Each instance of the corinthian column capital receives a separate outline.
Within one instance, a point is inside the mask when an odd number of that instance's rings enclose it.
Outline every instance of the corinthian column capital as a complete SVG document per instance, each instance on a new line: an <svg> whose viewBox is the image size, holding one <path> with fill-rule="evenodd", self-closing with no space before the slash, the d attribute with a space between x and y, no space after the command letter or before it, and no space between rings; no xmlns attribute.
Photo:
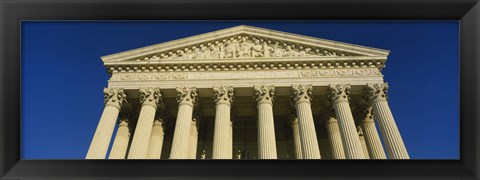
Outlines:
<svg viewBox="0 0 480 180"><path fill-rule="evenodd" d="M155 109L157 106L161 101L161 93L159 88L145 87L143 87L139 89L140 95L140 104L141 102L142 106L149 105L154 107Z"/></svg>
<svg viewBox="0 0 480 180"><path fill-rule="evenodd" d="M300 84L296 85L292 85L291 90L291 98L292 102L296 104L302 102L306 102L310 103L312 99L312 93L313 89L312 85L307 85Z"/></svg>
<svg viewBox="0 0 480 180"><path fill-rule="evenodd" d="M387 101L388 99L388 84L386 83L376 83L374 84L367 84L365 89L364 90L364 99L368 102L383 101Z"/></svg>
<svg viewBox="0 0 480 180"><path fill-rule="evenodd" d="M123 90L122 88L104 88L104 102L105 106L113 106L119 109L121 109L127 102L127 98L126 94Z"/></svg>
<svg viewBox="0 0 480 180"><path fill-rule="evenodd" d="M214 94L213 98L215 103L218 104L222 104L222 103L230 105L233 103L234 97L234 90L232 86L216 86L218 87L213 87Z"/></svg>
<svg viewBox="0 0 480 180"><path fill-rule="evenodd" d="M255 94L254 99L256 100L257 104L266 103L273 104L274 99L275 87L271 85L270 86L264 85L260 85L262 86L254 86L254 90Z"/></svg>
<svg viewBox="0 0 480 180"><path fill-rule="evenodd" d="M350 98L350 92L351 88L349 84L336 84L334 85L329 85L329 87L327 91L327 96L328 100L332 103L339 102L348 102Z"/></svg>
<svg viewBox="0 0 480 180"><path fill-rule="evenodd" d="M332 107L323 107L321 110L320 114L320 118L323 123L326 124L333 123L337 123L335 111Z"/></svg>
<svg viewBox="0 0 480 180"><path fill-rule="evenodd" d="M196 103L198 99L198 95L197 91L195 87L182 87L176 89L177 93L177 102L179 105L184 104L185 104L189 105L193 107Z"/></svg>

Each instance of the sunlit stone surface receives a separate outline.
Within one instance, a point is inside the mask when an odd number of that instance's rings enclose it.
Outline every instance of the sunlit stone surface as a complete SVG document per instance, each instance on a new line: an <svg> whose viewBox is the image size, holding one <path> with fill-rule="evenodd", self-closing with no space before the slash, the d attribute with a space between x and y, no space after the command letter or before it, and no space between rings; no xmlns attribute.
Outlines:
<svg viewBox="0 0 480 180"><path fill-rule="evenodd" d="M389 107L387 99L387 86L381 73L390 51L248 26L238 26L100 57L110 76L105 92L105 106L85 159L106 159L127 159L405 159L410 158L393 116L395 110ZM114 144L108 152L110 141ZM112 135L117 126L117 134Z"/></svg>

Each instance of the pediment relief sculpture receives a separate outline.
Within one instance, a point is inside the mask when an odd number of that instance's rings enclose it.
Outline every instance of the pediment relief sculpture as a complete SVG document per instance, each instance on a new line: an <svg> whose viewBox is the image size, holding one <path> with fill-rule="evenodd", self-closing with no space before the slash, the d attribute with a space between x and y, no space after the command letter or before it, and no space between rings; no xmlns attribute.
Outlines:
<svg viewBox="0 0 480 180"><path fill-rule="evenodd" d="M317 57L326 56L330 57L345 56L359 56L355 54L335 51L327 49L297 44L269 39L244 34L237 36L221 39L184 48L172 50L140 58L135 59L135 61L146 61L166 59L170 60L179 59L218 59L241 58L269 58L273 57L277 58L300 57Z"/></svg>

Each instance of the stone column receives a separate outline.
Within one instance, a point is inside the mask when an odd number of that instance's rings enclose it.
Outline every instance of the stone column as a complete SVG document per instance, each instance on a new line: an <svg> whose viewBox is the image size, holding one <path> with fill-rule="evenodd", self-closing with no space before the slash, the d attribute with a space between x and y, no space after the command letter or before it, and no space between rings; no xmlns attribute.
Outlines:
<svg viewBox="0 0 480 180"><path fill-rule="evenodd" d="M194 117L193 116L190 130L189 147L189 159L196 159L197 152L198 138L198 131L199 121L198 117Z"/></svg>
<svg viewBox="0 0 480 180"><path fill-rule="evenodd" d="M297 115L300 134L302 150L302 155L303 159L320 159L321 157L315 128L311 108L311 102L313 86L309 85L292 85L291 92L291 99L295 106Z"/></svg>
<svg viewBox="0 0 480 180"><path fill-rule="evenodd" d="M114 129L117 118L121 108L127 103L126 99L126 95L122 89L118 88L104 88L104 102L105 106L101 117L95 133L92 140L88 151L85 159L105 159Z"/></svg>
<svg viewBox="0 0 480 180"><path fill-rule="evenodd" d="M337 119L335 119L335 113L333 109L329 108L323 111L322 112L322 118L324 122L327 132L330 143L330 144L332 159L345 159L345 154L342 142L340 131L338 124Z"/></svg>
<svg viewBox="0 0 480 180"><path fill-rule="evenodd" d="M277 152L276 147L275 132L273 112L273 108L274 94L275 90L274 86L267 86L263 85L254 87L255 95L255 99L257 103L258 117L258 159L277 159Z"/></svg>
<svg viewBox="0 0 480 180"><path fill-rule="evenodd" d="M177 102L179 105L176 122L173 138L170 156L170 159L189 159L189 150L190 132L192 120L193 109L198 99L198 95L195 87L190 88L184 87L182 88L177 88Z"/></svg>
<svg viewBox="0 0 480 180"><path fill-rule="evenodd" d="M165 124L163 118L158 117L154 120L151 134L148 148L147 159L160 159L163 145Z"/></svg>
<svg viewBox="0 0 480 180"><path fill-rule="evenodd" d="M234 99L234 91L233 87L218 86L213 88L214 94L214 100L216 104L216 109L214 130L213 149L212 155L212 159L232 159L233 147L233 134L231 118L230 112L231 110L231 104Z"/></svg>
<svg viewBox="0 0 480 180"><path fill-rule="evenodd" d="M295 153L295 159L303 159L302 152L301 142L299 128L298 123L298 119L296 116L295 112L291 112L290 115L290 120L292 131L293 140Z"/></svg>
<svg viewBox="0 0 480 180"><path fill-rule="evenodd" d="M371 159L386 159L386 155L375 125L373 117L373 109L370 107L360 107L359 105L360 110L358 111L359 113L358 121L361 127L363 134L364 139Z"/></svg>
<svg viewBox="0 0 480 180"><path fill-rule="evenodd" d="M349 104L350 92L350 85L335 84L337 85L330 85L327 93L327 97L332 104L335 111L338 122L346 159L365 159L364 153L361 144L359 137L357 133L355 124Z"/></svg>
<svg viewBox="0 0 480 180"><path fill-rule="evenodd" d="M135 130L131 146L129 152L128 159L146 159L147 157L149 146L153 125L154 120L157 107L161 100L161 94L159 88L140 88L139 90L141 95L140 99L141 109Z"/></svg>
<svg viewBox="0 0 480 180"><path fill-rule="evenodd" d="M384 83L378 83L374 84L367 84L365 90L364 99L370 102L374 111L376 119L382 135L387 153L388 159L409 159L409 156L405 146L391 112L387 101L388 97L388 84Z"/></svg>
<svg viewBox="0 0 480 180"><path fill-rule="evenodd" d="M368 159L370 159L370 157L366 142L364 136L362 129L360 126L357 126L357 132L361 143L365 158Z"/></svg>
<svg viewBox="0 0 480 180"><path fill-rule="evenodd" d="M130 138L130 135L129 122L127 118L124 118L120 119L118 127L116 136L109 155L109 159L125 159L126 157L126 153L127 151Z"/></svg>

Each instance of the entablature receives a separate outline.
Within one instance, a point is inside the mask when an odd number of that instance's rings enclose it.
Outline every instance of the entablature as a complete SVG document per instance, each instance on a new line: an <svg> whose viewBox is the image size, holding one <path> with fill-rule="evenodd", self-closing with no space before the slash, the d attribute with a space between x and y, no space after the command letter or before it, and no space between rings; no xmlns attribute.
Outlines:
<svg viewBox="0 0 480 180"><path fill-rule="evenodd" d="M212 59L190 60L185 60L181 61L175 60L156 60L132 62L118 62L104 63L109 73L122 72L169 71L214 71L218 70L223 71L250 70L290 69L309 69L342 68L376 68L380 71L384 66L386 59L385 57L326 57L322 58L314 57L307 57L303 58L273 58L251 59L253 58L238 59L226 61L223 59Z"/></svg>

